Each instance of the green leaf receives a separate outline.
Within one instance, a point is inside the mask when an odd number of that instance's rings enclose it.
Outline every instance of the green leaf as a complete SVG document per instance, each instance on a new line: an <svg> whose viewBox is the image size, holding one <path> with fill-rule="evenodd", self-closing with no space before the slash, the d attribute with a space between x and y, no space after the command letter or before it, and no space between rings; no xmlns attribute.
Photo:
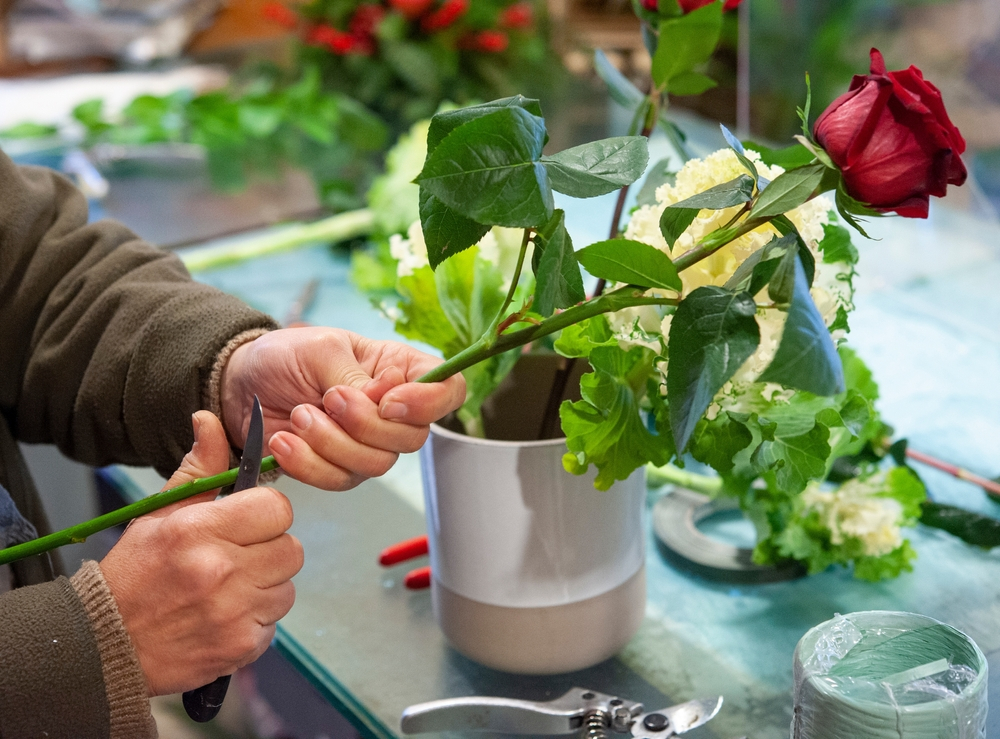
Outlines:
<svg viewBox="0 0 1000 739"><path fill-rule="evenodd" d="M619 346L604 315L599 315L569 326L562 330L559 337L554 343L554 348L561 356L579 358L588 357L595 348L602 346Z"/></svg>
<svg viewBox="0 0 1000 739"><path fill-rule="evenodd" d="M759 154L762 162L769 166L779 166L786 170L794 169L811 163L815 158L814 154L801 144L797 143L781 149L773 149L752 141L742 142L746 149L751 149Z"/></svg>
<svg viewBox="0 0 1000 739"><path fill-rule="evenodd" d="M53 136L59 132L57 126L46 125L30 122L22 122L0 132L0 138L17 139L37 138Z"/></svg>
<svg viewBox="0 0 1000 739"><path fill-rule="evenodd" d="M827 168L819 162L787 171L780 175L761 192L747 218L768 218L781 215L797 207L808 200L818 188Z"/></svg>
<svg viewBox="0 0 1000 739"><path fill-rule="evenodd" d="M668 402L670 410L670 423L676 447L680 453L684 450L698 421L711 403L715 395L757 348L760 338L753 298L747 293L734 294L722 288L707 286L697 289L681 302L671 322L668 344L669 366L667 377Z"/></svg>
<svg viewBox="0 0 1000 739"><path fill-rule="evenodd" d="M636 285L642 287L682 290L682 283L672 262L666 254L652 246L641 242L620 238L594 243L576 253L577 260L591 275L610 281Z"/></svg>
<svg viewBox="0 0 1000 739"><path fill-rule="evenodd" d="M691 438L690 452L696 460L710 466L722 475L730 473L734 468L736 456L753 442L753 435L746 425L728 413L723 411L710 421L706 418L699 421Z"/></svg>
<svg viewBox="0 0 1000 739"><path fill-rule="evenodd" d="M584 198L599 196L633 183L642 175L648 163L647 139L641 136L630 136L604 139L568 149L542 158L548 172L549 180L553 189L573 197Z"/></svg>
<svg viewBox="0 0 1000 739"><path fill-rule="evenodd" d="M406 338L421 341L438 349L447 358L461 351L465 346L442 309L438 300L436 283L434 274L428 266L416 270L410 275L399 278L396 288L401 297L399 304L400 316L395 325L396 332Z"/></svg>
<svg viewBox="0 0 1000 739"><path fill-rule="evenodd" d="M422 171L416 180L421 187L466 218L485 224L515 227L539 227L550 219L553 209L552 194L545 167L539 161L545 136L544 120L518 107L507 107L468 122L453 130L428 156Z"/></svg>
<svg viewBox="0 0 1000 739"><path fill-rule="evenodd" d="M974 546L990 549L1000 545L1000 520L953 506L932 501L925 501L922 506L920 521L924 525L943 530Z"/></svg>
<svg viewBox="0 0 1000 739"><path fill-rule="evenodd" d="M853 265L857 263L859 256L857 248L853 245L849 231L841 226L831 223L823 225L824 236L817 246L822 255L824 264L844 262Z"/></svg>
<svg viewBox="0 0 1000 739"><path fill-rule="evenodd" d="M658 161L652 166L637 195L636 206L651 205L656 204L656 190L665 183L673 184L677 173L670 169L672 159L666 158Z"/></svg>
<svg viewBox="0 0 1000 739"><path fill-rule="evenodd" d="M717 82L707 75L693 71L679 73L669 80L666 87L666 91L672 95L687 96L698 95L717 86Z"/></svg>
<svg viewBox="0 0 1000 739"><path fill-rule="evenodd" d="M467 347L479 339L490 325L502 306L504 295L502 273L491 263L478 257L478 249L469 249L443 263L435 272L435 282L440 305L463 345Z"/></svg>
<svg viewBox="0 0 1000 739"><path fill-rule="evenodd" d="M661 232L668 246L672 248L680 236L691 224L701 211L696 208L681 208L672 205L665 208L661 215L659 223Z"/></svg>
<svg viewBox="0 0 1000 739"><path fill-rule="evenodd" d="M753 198L754 181L751 176L742 174L733 180L715 186L670 206L671 208L686 209L700 209L721 210L748 202Z"/></svg>
<svg viewBox="0 0 1000 739"><path fill-rule="evenodd" d="M535 116L542 118L542 112L539 101L519 95L496 100L487 103L441 112L432 117L427 136L427 145L428 153L432 153L441 142L455 129L471 121L488 115L504 108L515 107L521 108Z"/></svg>
<svg viewBox="0 0 1000 739"><path fill-rule="evenodd" d="M419 198L419 213L430 265L433 270L445 260L477 243L490 230L490 226L484 225L463 216L450 208L428 192L421 190Z"/></svg>
<svg viewBox="0 0 1000 739"><path fill-rule="evenodd" d="M755 164L747 157L742 143L732 133L725 125L719 124L724 138L729 146L735 153L738 159L743 166L753 178L755 183L759 190L763 190L770 182L758 175Z"/></svg>
<svg viewBox="0 0 1000 739"><path fill-rule="evenodd" d="M281 124L284 111L280 106L268 105L242 104L239 109L239 123L241 128L255 138L264 138L273 134Z"/></svg>
<svg viewBox="0 0 1000 739"><path fill-rule="evenodd" d="M778 489L786 493L794 494L802 491L809 480L822 478L826 471L827 460L831 451L828 441L830 433L828 427L818 422L806 433L796 436L781 437L775 435L775 425L768 426L761 418L761 429L764 438L752 457L753 463L759 471L773 473Z"/></svg>
<svg viewBox="0 0 1000 739"><path fill-rule="evenodd" d="M608 59L603 50L597 49L594 54L595 69L598 75L607 85L612 99L620 105L630 110L637 108L646 97L642 92L631 83Z"/></svg>
<svg viewBox="0 0 1000 739"><path fill-rule="evenodd" d="M904 572L913 572L912 562L917 558L917 553L908 540L904 540L902 544L891 552L880 557L861 556L856 559L854 565L854 576L858 579L870 582L876 582L897 577Z"/></svg>
<svg viewBox="0 0 1000 739"><path fill-rule="evenodd" d="M794 289L787 319L775 357L759 378L760 382L775 382L793 388L825 396L843 392L845 387L842 365L830 335L810 295L805 273L800 261L796 260Z"/></svg>
<svg viewBox="0 0 1000 739"><path fill-rule="evenodd" d="M656 50L653 56L651 73L655 84L659 89L664 89L671 80L683 73L691 71L694 67L708 60L717 45L722 26L722 4L717 1L679 17L663 19L659 25L659 37Z"/></svg>
<svg viewBox="0 0 1000 739"><path fill-rule="evenodd" d="M798 255L806 274L807 284L811 289L814 280L815 272L815 258L803 239L792 221L786 215L779 215L771 219L771 224L777 228L782 236L794 234L797 239L798 247Z"/></svg>
<svg viewBox="0 0 1000 739"><path fill-rule="evenodd" d="M552 219L538 234L542 247L536 270L536 283L534 309L543 316L549 316L557 309L567 308L586 299L579 263L575 255L571 239L565 228L565 212L557 208Z"/></svg>
<svg viewBox="0 0 1000 739"><path fill-rule="evenodd" d="M418 93L440 99L443 82L439 68L432 54L420 44L408 42L398 42L379 46L381 55L399 78Z"/></svg>
<svg viewBox="0 0 1000 739"><path fill-rule="evenodd" d="M767 280L768 294L771 300L776 304L782 305L791 303L795 290L797 268L802 269L798 258L799 246L797 236L790 234L776 240L776 245L784 242L784 253L776 259L766 261L762 260L762 264L775 264L771 277ZM777 250L772 247L772 253Z"/></svg>
<svg viewBox="0 0 1000 739"><path fill-rule="evenodd" d="M641 390L652 369L652 352L637 346L626 353L614 346L594 348L590 355L590 362L595 371L582 376L580 385L582 400L577 402L564 402L560 408L560 416L569 451L564 457L564 468L575 474L583 474L591 463L599 469L595 484L598 489L607 490L615 480L624 480L636 469L650 461L657 465L666 464L670 453L663 442L649 432L642 420L637 395L637 388Z"/></svg>

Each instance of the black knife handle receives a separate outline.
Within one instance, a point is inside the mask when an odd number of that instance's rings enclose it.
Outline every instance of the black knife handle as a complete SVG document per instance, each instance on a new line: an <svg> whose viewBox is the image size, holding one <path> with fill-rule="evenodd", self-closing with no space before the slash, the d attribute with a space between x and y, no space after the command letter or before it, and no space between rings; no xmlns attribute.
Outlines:
<svg viewBox="0 0 1000 739"><path fill-rule="evenodd" d="M215 718L221 708L231 679L231 675L223 675L212 682L193 690L182 693L183 704L189 717L196 722L207 722Z"/></svg>

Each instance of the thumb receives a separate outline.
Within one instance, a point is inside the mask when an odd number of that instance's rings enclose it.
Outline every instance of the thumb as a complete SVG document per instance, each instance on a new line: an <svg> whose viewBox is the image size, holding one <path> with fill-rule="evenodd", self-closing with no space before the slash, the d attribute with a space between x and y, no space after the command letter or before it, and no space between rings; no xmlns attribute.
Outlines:
<svg viewBox="0 0 1000 739"><path fill-rule="evenodd" d="M195 479L208 477L225 471L229 468L230 454L230 447L225 430L219 418L209 411L201 410L192 415L192 423L194 434L194 443L191 449L184 457L179 467L170 478L163 489L170 489ZM189 498L183 503L211 500L217 496L217 490Z"/></svg>

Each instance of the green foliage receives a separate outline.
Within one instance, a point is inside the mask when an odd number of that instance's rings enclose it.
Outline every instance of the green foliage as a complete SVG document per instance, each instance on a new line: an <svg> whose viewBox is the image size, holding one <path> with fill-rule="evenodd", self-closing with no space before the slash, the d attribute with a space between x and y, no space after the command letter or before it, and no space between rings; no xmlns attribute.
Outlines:
<svg viewBox="0 0 1000 739"><path fill-rule="evenodd" d="M824 263L834 263L845 262L852 265L856 264L859 258L858 250L853 244L848 230L834 223L824 224L824 238L819 242L818 247L823 256Z"/></svg>
<svg viewBox="0 0 1000 739"><path fill-rule="evenodd" d="M536 239L535 255L539 255L535 267L536 285L534 309L543 316L549 316L557 309L567 308L586 299L580 268L570 237L565 228L565 213L561 210L556 210L551 220L539 233Z"/></svg>
<svg viewBox="0 0 1000 739"><path fill-rule="evenodd" d="M658 26L658 42L652 61L652 76L654 84L660 89L670 89L671 82L680 78L679 86L683 87L683 81L694 67L707 61L715 49L722 29L722 3L714 2L684 15L660 19Z"/></svg>
<svg viewBox="0 0 1000 739"><path fill-rule="evenodd" d="M645 427L639 413L639 400L652 369L653 353L638 346L625 353L616 347L598 346L589 353L589 360L595 371L581 378L581 401L562 403L560 416L569 451L564 457L564 468L575 474L583 474L591 463L599 470L594 484L598 489L607 490L615 480L624 480L635 470L649 461L662 465L669 459L669 453L654 435Z"/></svg>
<svg viewBox="0 0 1000 739"><path fill-rule="evenodd" d="M591 275L611 281L635 285L646 288L656 288L680 290L682 283L672 262L663 252L645 243L622 238L618 238L594 243L577 252L576 256L580 263Z"/></svg>
<svg viewBox="0 0 1000 739"><path fill-rule="evenodd" d="M845 388L842 367L828 330L811 297L805 272L800 260L794 259L794 286L787 318L776 355L759 380L763 382L774 382L819 395L832 395L842 392Z"/></svg>
<svg viewBox="0 0 1000 739"><path fill-rule="evenodd" d="M429 151L424 167L416 181L425 190L462 215L477 222L514 227L539 227L552 216L553 202L545 166L539 162L545 137L544 120L519 107L506 107L459 125ZM442 254L429 251L432 266L436 266L446 257ZM488 138L489 146L476 146Z"/></svg>
<svg viewBox="0 0 1000 739"><path fill-rule="evenodd" d="M563 356L577 358L588 358L592 351L598 347L618 347L618 341L614 337L604 315L600 315L569 326L561 331L559 337L554 344L555 350Z"/></svg>
<svg viewBox="0 0 1000 739"><path fill-rule="evenodd" d="M817 163L786 171L771 182L758 198L750 212L749 218L768 218L781 215L799 206L815 194L827 169L825 165Z"/></svg>
<svg viewBox="0 0 1000 739"><path fill-rule="evenodd" d="M648 163L647 140L640 135L605 139L575 147L542 158L548 173L552 188L559 192L578 198L587 198L602 195L632 184L643 174Z"/></svg>
<svg viewBox="0 0 1000 739"><path fill-rule="evenodd" d="M422 229L432 267L436 267L441 261L474 245L489 231L490 227L463 216L426 191L421 190L419 196L419 212Z"/></svg>
<svg viewBox="0 0 1000 739"><path fill-rule="evenodd" d="M40 124L32 122L22 122L0 132L0 138L19 139L42 138L58 135L58 128L55 126Z"/></svg>
<svg viewBox="0 0 1000 739"><path fill-rule="evenodd" d="M752 296L746 293L733 293L718 287L700 287L682 301L673 317L670 328L668 345L670 364L667 379L667 392L670 411L670 424L676 448L683 452L699 420L723 385L756 350L760 337L755 317L756 309Z"/></svg>
<svg viewBox="0 0 1000 739"><path fill-rule="evenodd" d="M671 160L667 158L659 161L649 168L647 176L636 196L636 206L651 205L656 202L655 192L662 185L668 183L673 184L677 173L671 170Z"/></svg>

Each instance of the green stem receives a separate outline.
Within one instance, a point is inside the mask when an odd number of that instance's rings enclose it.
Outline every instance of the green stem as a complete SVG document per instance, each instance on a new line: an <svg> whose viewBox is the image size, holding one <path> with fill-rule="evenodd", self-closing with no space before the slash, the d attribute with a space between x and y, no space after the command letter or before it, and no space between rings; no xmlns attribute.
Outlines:
<svg viewBox="0 0 1000 739"><path fill-rule="evenodd" d="M499 326L504 319L504 315L512 302L516 291L522 269L528 243L530 239L531 229L525 227L522 242L509 289L502 306L487 333L491 335L496 333Z"/></svg>
<svg viewBox="0 0 1000 739"><path fill-rule="evenodd" d="M649 463L646 468L647 472L647 486L652 487L658 487L667 484L671 484L710 496L718 495L723 489L723 484L721 478L693 473L668 464L662 467L657 467Z"/></svg>
<svg viewBox="0 0 1000 739"><path fill-rule="evenodd" d="M228 266L249 259L290 250L310 244L338 242L370 233L375 225L375 213L368 208L338 214L312 223L301 223L268 230L258 235L212 246L185 251L179 255L189 271L196 272Z"/></svg>
<svg viewBox="0 0 1000 739"><path fill-rule="evenodd" d="M207 478L199 478L171 489L160 492L111 512L77 525L30 541L0 550L0 566L31 556L41 554L64 545L82 542L95 533L121 524L197 494L233 484L236 480L239 468L235 468ZM266 472L279 467L273 456L268 456L261 461L261 472Z"/></svg>
<svg viewBox="0 0 1000 739"><path fill-rule="evenodd" d="M679 273L700 261L710 256L739 237L767 223L768 219L753 218L736 227L724 228L711 232L697 245L674 260L674 265Z"/></svg>
<svg viewBox="0 0 1000 739"><path fill-rule="evenodd" d="M498 336L495 341L490 344L481 339L419 378L416 382L435 382L443 380L490 357L527 344L537 339L600 314L618 311L624 308L646 305L678 305L679 299L645 295L642 288L626 286L567 309L544 320L538 324Z"/></svg>

